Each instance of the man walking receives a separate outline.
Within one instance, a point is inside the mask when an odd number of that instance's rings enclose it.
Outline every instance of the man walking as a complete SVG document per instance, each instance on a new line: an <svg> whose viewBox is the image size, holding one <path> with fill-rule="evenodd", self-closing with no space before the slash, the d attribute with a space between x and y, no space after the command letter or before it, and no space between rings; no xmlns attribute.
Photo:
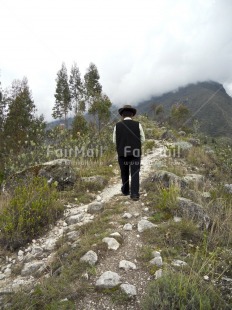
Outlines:
<svg viewBox="0 0 232 310"><path fill-rule="evenodd" d="M113 142L116 143L116 147L118 155L118 160L121 172L122 185L121 190L124 195L130 195L132 200L139 200L139 176L141 156L141 145L145 140L144 132L142 127L140 123L131 119L136 114L137 110L130 105L125 105L117 111L122 116L123 120L117 123L114 128L113 137ZM129 176L131 176L131 189L129 182Z"/></svg>

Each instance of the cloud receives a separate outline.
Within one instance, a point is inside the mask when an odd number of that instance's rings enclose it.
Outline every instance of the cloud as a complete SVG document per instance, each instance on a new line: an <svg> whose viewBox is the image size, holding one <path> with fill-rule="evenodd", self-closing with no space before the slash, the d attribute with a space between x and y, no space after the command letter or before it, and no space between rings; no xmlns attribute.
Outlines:
<svg viewBox="0 0 232 310"><path fill-rule="evenodd" d="M90 62L95 62L99 71L104 91L116 105L127 103L135 104L152 96L161 94L192 82L202 81L210 79L223 83L228 91L232 95L232 21L231 17L232 5L231 0L165 0L161 1L157 0L97 0L80 0L52 1L4 0L1 10L0 28L4 30L1 41L0 56L1 79L3 86L9 85L13 79L27 77L39 112L45 114L47 119L51 119L51 113L54 102L55 82L56 74L64 60L69 70L75 60L83 76Z"/></svg>

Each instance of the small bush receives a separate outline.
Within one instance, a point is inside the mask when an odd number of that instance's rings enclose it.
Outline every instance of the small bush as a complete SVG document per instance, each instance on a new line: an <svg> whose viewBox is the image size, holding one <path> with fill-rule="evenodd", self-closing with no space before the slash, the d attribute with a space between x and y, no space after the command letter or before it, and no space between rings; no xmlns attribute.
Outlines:
<svg viewBox="0 0 232 310"><path fill-rule="evenodd" d="M57 202L58 196L56 189L49 186L46 179L37 177L32 179L26 184L19 184L15 189L13 195L7 204L1 211L0 224L1 229L0 236L0 244L9 249L15 249L23 245L39 235L47 228L57 220L63 212L63 206Z"/></svg>
<svg viewBox="0 0 232 310"><path fill-rule="evenodd" d="M148 288L148 291L143 300L142 305L142 310L151 310L155 309L166 310L176 309L187 310L200 309L204 310L211 309L231 309L220 297L218 293L214 287L202 282L196 274L191 276L180 273L169 273L157 280L152 282L151 283Z"/></svg>
<svg viewBox="0 0 232 310"><path fill-rule="evenodd" d="M148 153L147 152L153 151L153 150L155 146L156 145L154 140L146 140L144 143L143 147L144 149L144 153Z"/></svg>
<svg viewBox="0 0 232 310"><path fill-rule="evenodd" d="M213 154L209 154L201 147L192 147L188 152L186 159L188 163L194 165L198 167L202 167L206 169L214 169L215 167L215 159L213 156Z"/></svg>

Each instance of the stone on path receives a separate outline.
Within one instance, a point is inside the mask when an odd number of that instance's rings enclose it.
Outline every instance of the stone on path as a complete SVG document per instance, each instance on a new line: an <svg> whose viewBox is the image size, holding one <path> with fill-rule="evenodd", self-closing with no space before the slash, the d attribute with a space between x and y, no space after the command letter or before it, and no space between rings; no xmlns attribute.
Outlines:
<svg viewBox="0 0 232 310"><path fill-rule="evenodd" d="M30 276L35 274L38 273L42 272L45 268L45 266L44 262L38 261L33 261L35 262L30 262L25 264L21 272L21 275L24 276Z"/></svg>
<svg viewBox="0 0 232 310"><path fill-rule="evenodd" d="M102 242L107 243L108 247L108 249L116 250L118 249L120 245L118 241L117 240L113 238L106 237L102 239Z"/></svg>
<svg viewBox="0 0 232 310"><path fill-rule="evenodd" d="M122 291L123 292L129 296L131 296L129 297L135 296L137 295L136 288L134 285L126 284L121 284L120 287Z"/></svg>
<svg viewBox="0 0 232 310"><path fill-rule="evenodd" d="M121 260L119 264L119 268L121 268L125 270L125 271L129 271L130 269L134 270L136 269L136 265L133 263L129 261L125 260Z"/></svg>
<svg viewBox="0 0 232 310"><path fill-rule="evenodd" d="M76 224L80 222L81 222L84 217L84 214L83 213L79 213L79 214L72 215L67 218L66 221L68 225Z"/></svg>
<svg viewBox="0 0 232 310"><path fill-rule="evenodd" d="M138 223L138 231L141 232L146 231L144 230L150 229L155 227L159 227L158 226L154 224L147 220L143 219L144 220L140 220Z"/></svg>
<svg viewBox="0 0 232 310"><path fill-rule="evenodd" d="M109 288L113 288L117 286L121 283L121 278L117 273L110 271L106 271L100 276L96 282L96 287L99 288L107 289Z"/></svg>
<svg viewBox="0 0 232 310"><path fill-rule="evenodd" d="M123 214L122 218L124 218L128 219L132 218L132 214L126 212L126 213Z"/></svg>
<svg viewBox="0 0 232 310"><path fill-rule="evenodd" d="M132 224L128 223L124 225L123 228L125 231L131 231L132 229Z"/></svg>
<svg viewBox="0 0 232 310"><path fill-rule="evenodd" d="M98 260L98 256L97 255L94 251L91 250L89 251L79 259L81 260L79 261L86 262L91 265L93 265L91 266L95 265Z"/></svg>
<svg viewBox="0 0 232 310"><path fill-rule="evenodd" d="M160 256L156 256L158 257L155 257L151 260L149 262L150 264L155 265L158 267L161 267L163 264L162 257Z"/></svg>
<svg viewBox="0 0 232 310"><path fill-rule="evenodd" d="M162 273L163 273L162 269L158 269L155 273L155 279L158 279L162 277Z"/></svg>
<svg viewBox="0 0 232 310"><path fill-rule="evenodd" d="M187 263L181 260L173 260L171 264L172 266L179 267L187 266Z"/></svg>
<svg viewBox="0 0 232 310"><path fill-rule="evenodd" d="M96 201L98 202L93 202L88 205L87 212L91 214L99 213L103 211L104 207L104 204L102 202Z"/></svg>

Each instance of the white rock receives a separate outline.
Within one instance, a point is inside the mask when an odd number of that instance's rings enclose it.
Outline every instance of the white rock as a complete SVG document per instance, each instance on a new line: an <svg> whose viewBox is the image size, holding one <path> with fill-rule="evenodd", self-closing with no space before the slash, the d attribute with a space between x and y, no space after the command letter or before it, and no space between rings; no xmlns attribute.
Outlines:
<svg viewBox="0 0 232 310"><path fill-rule="evenodd" d="M121 282L121 278L117 273L109 271L107 271L103 273L96 282L96 287L99 288L112 288L118 286Z"/></svg>
<svg viewBox="0 0 232 310"><path fill-rule="evenodd" d="M173 266L180 267L185 266L188 264L186 262L179 260L173 260L171 264Z"/></svg>
<svg viewBox="0 0 232 310"><path fill-rule="evenodd" d="M72 215L66 219L67 224L70 225L78 223L82 221L84 216L84 215L83 213L79 213L81 214Z"/></svg>
<svg viewBox="0 0 232 310"><path fill-rule="evenodd" d="M152 254L153 257L160 257L161 255L159 251L153 251Z"/></svg>
<svg viewBox="0 0 232 310"><path fill-rule="evenodd" d="M182 220L182 218L180 217L174 216L173 221L174 219L174 222L178 223L176 222L181 222Z"/></svg>
<svg viewBox="0 0 232 310"><path fill-rule="evenodd" d="M56 245L57 239L51 238L49 239L47 239L45 243L42 245L44 246L42 246L45 251L50 251L54 250Z"/></svg>
<svg viewBox="0 0 232 310"><path fill-rule="evenodd" d="M122 218L124 218L128 219L132 218L132 214L126 212L126 213L123 214Z"/></svg>
<svg viewBox="0 0 232 310"><path fill-rule="evenodd" d="M93 202L88 205L87 212L91 214L99 213L103 211L104 207L104 204L102 202L96 201L98 202Z"/></svg>
<svg viewBox="0 0 232 310"><path fill-rule="evenodd" d="M20 250L18 252L18 256L23 256L24 255L24 251Z"/></svg>
<svg viewBox="0 0 232 310"><path fill-rule="evenodd" d="M121 268L125 270L125 271L129 271L130 269L134 270L136 269L136 265L133 263L129 261L125 260L121 260L119 264L119 268Z"/></svg>
<svg viewBox="0 0 232 310"><path fill-rule="evenodd" d="M211 198L211 193L209 192L202 192L201 195L202 197L208 199L206 198Z"/></svg>
<svg viewBox="0 0 232 310"><path fill-rule="evenodd" d="M112 233L111 232L110 236L115 237L121 237L120 233L116 232Z"/></svg>
<svg viewBox="0 0 232 310"><path fill-rule="evenodd" d="M10 277L12 272L10 268L8 267L7 267L4 272L4 273L6 277Z"/></svg>
<svg viewBox="0 0 232 310"><path fill-rule="evenodd" d="M96 199L99 203L102 199L100 195L97 195Z"/></svg>
<svg viewBox="0 0 232 310"><path fill-rule="evenodd" d="M19 289L19 288L27 285L33 282L35 280L33 279L35 278L31 277L28 279L17 279L17 278L13 281L12 286L13 289Z"/></svg>
<svg viewBox="0 0 232 310"><path fill-rule="evenodd" d="M6 275L0 272L0 280L1 280L5 279Z"/></svg>
<svg viewBox="0 0 232 310"><path fill-rule="evenodd" d="M134 217L137 217L135 218L139 217L140 214L138 213L134 213Z"/></svg>
<svg viewBox="0 0 232 310"><path fill-rule="evenodd" d="M209 277L210 276L206 275L203 277L205 281L209 281Z"/></svg>
<svg viewBox="0 0 232 310"><path fill-rule="evenodd" d="M141 232L145 231L146 230L154 227L158 227L158 226L154 224L147 220L143 219L142 220L138 222L138 231Z"/></svg>
<svg viewBox="0 0 232 310"><path fill-rule="evenodd" d="M39 246L34 245L32 248L31 253L33 255L36 257L38 257L42 255L43 253L43 248Z"/></svg>
<svg viewBox="0 0 232 310"><path fill-rule="evenodd" d="M120 287L123 292L129 296L135 296L137 295L136 288L134 285L126 284L121 284Z"/></svg>
<svg viewBox="0 0 232 310"><path fill-rule="evenodd" d="M76 241L79 237L80 233L79 232L74 230L75 231L71 231L67 233L67 235L68 239L72 241Z"/></svg>
<svg viewBox="0 0 232 310"><path fill-rule="evenodd" d="M155 279L158 279L162 277L162 271L163 273L162 269L160 269L156 271L155 274Z"/></svg>
<svg viewBox="0 0 232 310"><path fill-rule="evenodd" d="M131 231L132 229L132 225L129 223L128 223L124 225L123 228L125 231Z"/></svg>
<svg viewBox="0 0 232 310"><path fill-rule="evenodd" d="M45 264L44 263L40 261L35 261L37 262L33 261L35 262L30 262L25 264L21 272L21 275L24 276L29 276L34 274L40 270L44 270L45 266Z"/></svg>
<svg viewBox="0 0 232 310"><path fill-rule="evenodd" d="M225 184L224 187L227 192L231 194L232 194L232 184Z"/></svg>
<svg viewBox="0 0 232 310"><path fill-rule="evenodd" d="M232 282L232 278L226 277L222 277L221 279L227 282Z"/></svg>
<svg viewBox="0 0 232 310"><path fill-rule="evenodd" d="M118 249L120 245L118 241L117 240L113 238L106 237L102 239L102 242L107 243L108 247L108 249L116 250Z"/></svg>
<svg viewBox="0 0 232 310"><path fill-rule="evenodd" d="M19 262L23 261L24 259L24 255L21 255L17 257Z"/></svg>
<svg viewBox="0 0 232 310"><path fill-rule="evenodd" d="M91 265L93 265L91 266L95 265L98 260L98 256L97 255L94 251L91 250L89 251L84 255L80 258L80 261L86 262Z"/></svg>
<svg viewBox="0 0 232 310"><path fill-rule="evenodd" d="M154 257L151 261L150 259L150 264L155 265L158 267L161 267L163 264L162 257L160 256L156 256L158 257Z"/></svg>
<svg viewBox="0 0 232 310"><path fill-rule="evenodd" d="M26 263L31 261L34 260L34 256L30 253L29 252L25 255L24 262L26 262Z"/></svg>

